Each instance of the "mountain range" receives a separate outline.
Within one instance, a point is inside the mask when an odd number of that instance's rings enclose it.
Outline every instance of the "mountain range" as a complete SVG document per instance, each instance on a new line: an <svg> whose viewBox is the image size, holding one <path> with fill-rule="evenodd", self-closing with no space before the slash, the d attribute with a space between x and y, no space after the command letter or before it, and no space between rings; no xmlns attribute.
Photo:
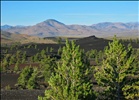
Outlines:
<svg viewBox="0 0 139 100"><path fill-rule="evenodd" d="M89 25L91 26L83 25L74 25L76 24L70 25L66 25L63 23L53 19L48 19L48 20L35 24L37 25L29 26L23 26L19 25L17 26L13 26L7 25L1 26L1 30L12 33L21 34L25 34L33 36L46 37L62 36L77 37L83 37L90 36L94 35L98 37L111 37L115 35L121 37L131 37L129 36L139 37L139 23L137 22L124 23L120 22L114 23L110 22L106 22L95 24Z"/></svg>

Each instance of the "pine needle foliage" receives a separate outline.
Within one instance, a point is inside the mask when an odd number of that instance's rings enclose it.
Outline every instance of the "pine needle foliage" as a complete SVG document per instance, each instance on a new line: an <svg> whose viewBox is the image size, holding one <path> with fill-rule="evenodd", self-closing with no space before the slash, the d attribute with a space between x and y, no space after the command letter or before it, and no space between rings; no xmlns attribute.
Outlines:
<svg viewBox="0 0 139 100"><path fill-rule="evenodd" d="M95 100L95 97L92 88L93 87L89 77L88 77L91 72L89 65L89 63L83 51L84 50L80 50L79 46L76 45L74 41L70 42L67 39L66 42L66 46L62 48L62 53L61 62L60 60L57 64L57 68L55 70L55 74L54 72L50 78L49 82L50 88L45 91L45 96L43 97L38 97L39 100Z"/></svg>
<svg viewBox="0 0 139 100"><path fill-rule="evenodd" d="M30 66L26 66L22 71L20 74L19 78L18 79L18 85L19 85L21 89L33 89L37 88L38 84L37 83L37 78L38 70L37 72L38 69L37 68L33 68Z"/></svg>
<svg viewBox="0 0 139 100"><path fill-rule="evenodd" d="M127 48L116 39L116 37L115 36L112 43L109 43L109 45L105 50L105 58L103 59L103 63L101 67L96 69L95 77L98 84L103 88L102 97L103 100L126 100L124 99L131 100L137 100L137 99L139 95L139 78L137 72L137 65L138 67L135 56L132 53L133 50L131 46L129 44L128 48Z"/></svg>

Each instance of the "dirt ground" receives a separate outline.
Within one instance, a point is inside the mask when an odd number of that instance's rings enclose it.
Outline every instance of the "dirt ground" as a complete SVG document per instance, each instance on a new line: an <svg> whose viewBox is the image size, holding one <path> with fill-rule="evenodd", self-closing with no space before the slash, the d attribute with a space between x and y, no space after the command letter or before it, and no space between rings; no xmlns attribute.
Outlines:
<svg viewBox="0 0 139 100"><path fill-rule="evenodd" d="M1 89L5 89L5 87L9 85L10 87L14 87L14 86L17 82L17 80L19 76L18 74L10 73L1 73Z"/></svg>
<svg viewBox="0 0 139 100"><path fill-rule="evenodd" d="M1 94L1 100L37 100L38 99L38 95L41 96L45 95L44 94L44 90L1 90L0 96Z"/></svg>
<svg viewBox="0 0 139 100"><path fill-rule="evenodd" d="M37 100L38 96L39 94L39 96L43 96L44 94L44 90L15 90L15 87L14 89L16 82L17 84L17 80L19 76L18 74L10 73L1 73L1 93L0 91L1 100ZM11 90L5 90L6 86L8 86L8 85L13 89Z"/></svg>

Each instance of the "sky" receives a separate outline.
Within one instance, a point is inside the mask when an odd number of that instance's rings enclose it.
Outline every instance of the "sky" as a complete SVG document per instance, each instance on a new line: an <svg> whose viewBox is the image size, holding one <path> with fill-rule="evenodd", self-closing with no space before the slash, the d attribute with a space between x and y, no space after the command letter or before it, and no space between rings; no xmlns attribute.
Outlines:
<svg viewBox="0 0 139 100"><path fill-rule="evenodd" d="M16 25L23 25L27 26L30 25L34 25L38 23L42 22L48 19L54 19L63 23L67 25L75 24L86 25L90 25L103 22L125 22L123 23L132 22L139 22L139 1L1 1L1 25L5 25L6 24L15 26Z"/></svg>

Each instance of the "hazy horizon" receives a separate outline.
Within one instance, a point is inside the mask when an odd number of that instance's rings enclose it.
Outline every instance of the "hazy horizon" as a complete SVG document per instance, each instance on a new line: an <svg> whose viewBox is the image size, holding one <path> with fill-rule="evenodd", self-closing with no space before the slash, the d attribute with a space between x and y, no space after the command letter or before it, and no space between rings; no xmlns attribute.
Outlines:
<svg viewBox="0 0 139 100"><path fill-rule="evenodd" d="M55 20L62 23L66 25L81 25L90 26L95 24L104 23L139 23L139 22L103 22L93 23L89 25L81 24L75 24L77 23L70 24L66 24L58 20L54 19L51 20ZM22 24L15 25L5 24L0 26L8 25L11 26L33 26L39 23L49 20L50 20L52 19L47 19L45 20L32 25L20 25Z"/></svg>

